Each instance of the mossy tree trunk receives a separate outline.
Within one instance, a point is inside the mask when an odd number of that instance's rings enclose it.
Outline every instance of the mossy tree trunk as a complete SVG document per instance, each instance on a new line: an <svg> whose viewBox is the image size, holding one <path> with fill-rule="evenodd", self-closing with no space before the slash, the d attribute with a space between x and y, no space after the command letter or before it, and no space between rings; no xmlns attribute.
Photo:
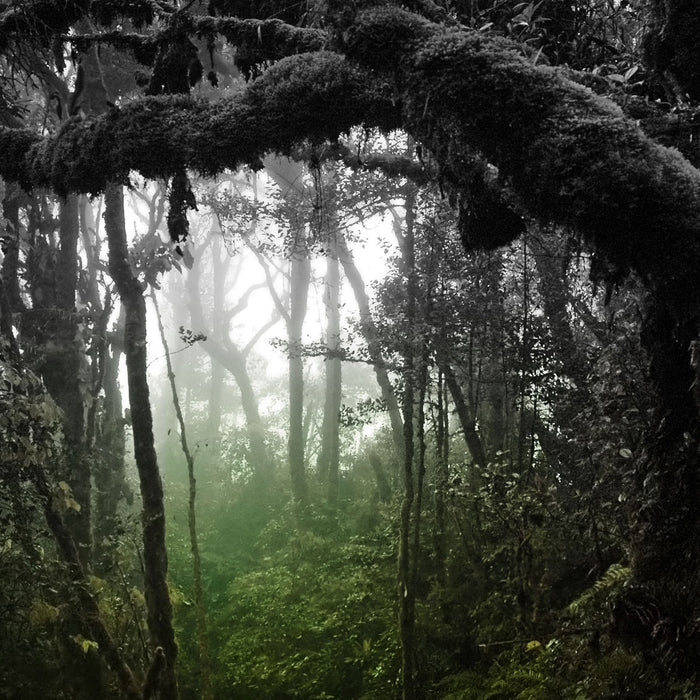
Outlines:
<svg viewBox="0 0 700 700"><path fill-rule="evenodd" d="M78 245L79 231L78 200L77 195L69 195L59 203L58 230L58 248L54 248L45 234L52 226L49 206L41 207L37 212L35 245L31 257L33 306L24 315L23 331L35 345L38 362L36 369L40 374L48 391L62 410L66 450L66 474L61 476L68 483L80 509L73 512L67 521L84 566L90 566L92 542L91 531L91 484L90 463L85 454L85 432L83 387L88 383L83 364L83 350L76 307L76 292L78 277Z"/></svg>

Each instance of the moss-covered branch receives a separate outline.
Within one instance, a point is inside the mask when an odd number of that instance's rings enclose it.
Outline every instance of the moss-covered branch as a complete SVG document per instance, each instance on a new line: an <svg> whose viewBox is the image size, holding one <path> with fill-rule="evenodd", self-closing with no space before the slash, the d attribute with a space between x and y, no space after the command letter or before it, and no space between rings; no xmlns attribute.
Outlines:
<svg viewBox="0 0 700 700"><path fill-rule="evenodd" d="M679 153L652 142L618 107L562 77L554 70L533 66L502 39L463 29L447 29L395 7L383 7L361 13L340 35L339 42L345 53L363 66L391 76L403 109L404 126L432 150L454 190L461 194L469 189L471 149L477 148L519 195L526 209L543 219L569 225L582 232L594 246L623 268L631 267L658 284L673 288L674 298L684 310L695 313L700 282L697 261L700 257L700 175Z"/></svg>
<svg viewBox="0 0 700 700"><path fill-rule="evenodd" d="M182 37L222 37L231 45L236 47L236 60L251 65L261 64L266 61L274 61L290 55L321 50L328 42L327 33L319 29L291 26L277 19L268 20L209 17L199 17L187 15L177 15L177 21L154 33L144 34L119 30L79 34L63 34L62 39L76 47L81 53L96 45L109 45L118 50L129 50L136 60L144 65L152 65L159 46L172 41L175 33Z"/></svg>
<svg viewBox="0 0 700 700"><path fill-rule="evenodd" d="M168 178L184 166L208 176L244 165L258 166L263 155L271 151L285 153L305 139L321 141L334 138L363 121L387 129L399 127L398 113L387 94L387 88L351 67L338 55L326 51L283 59L250 85L240 97L209 103L186 96L149 97L94 119L69 121L55 137L43 137L27 130L0 129L0 177L19 182L26 188L49 187L59 193L72 192L101 193L109 181L126 181L131 171L137 171L146 178Z"/></svg>

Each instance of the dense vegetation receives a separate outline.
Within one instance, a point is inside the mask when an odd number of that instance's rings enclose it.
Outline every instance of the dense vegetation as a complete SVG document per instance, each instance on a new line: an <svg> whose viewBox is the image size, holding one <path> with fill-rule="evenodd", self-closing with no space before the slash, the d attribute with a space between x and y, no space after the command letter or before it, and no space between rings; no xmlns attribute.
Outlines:
<svg viewBox="0 0 700 700"><path fill-rule="evenodd" d="M700 9L685 0L314 2L13 0L0 2L0 611L0 698L445 698L699 698L700 426L700 177L697 144Z"/></svg>

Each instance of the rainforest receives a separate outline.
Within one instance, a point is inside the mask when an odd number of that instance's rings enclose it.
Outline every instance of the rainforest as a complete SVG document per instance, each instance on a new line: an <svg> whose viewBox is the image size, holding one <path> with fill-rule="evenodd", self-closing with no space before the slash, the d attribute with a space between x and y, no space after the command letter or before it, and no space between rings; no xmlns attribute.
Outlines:
<svg viewBox="0 0 700 700"><path fill-rule="evenodd" d="M700 6L689 0L298 0L0 0L0 699L213 700L700 699L700 43Z"/></svg>

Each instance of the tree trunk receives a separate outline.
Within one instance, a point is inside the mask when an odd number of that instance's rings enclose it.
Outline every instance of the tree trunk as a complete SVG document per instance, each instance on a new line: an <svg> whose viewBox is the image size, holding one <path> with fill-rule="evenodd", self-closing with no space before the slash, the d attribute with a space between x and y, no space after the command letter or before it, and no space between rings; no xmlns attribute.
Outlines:
<svg viewBox="0 0 700 700"><path fill-rule="evenodd" d="M188 303L191 322L197 331L206 333L207 340L202 343L202 347L209 355L217 366L222 367L232 375L239 389L246 425L249 446L248 463L255 476L264 480L273 469L267 441L267 432L259 412L258 402L247 367L246 354L229 339L225 339L228 328L222 328L220 334L208 326L204 317L199 287L200 269L196 261L188 275L187 285L188 291ZM218 286L217 281L221 272L215 268L215 294ZM218 393L219 389L212 388L212 394Z"/></svg>
<svg viewBox="0 0 700 700"><path fill-rule="evenodd" d="M337 505L339 481L339 446L340 412L342 397L342 370L340 354L341 349L340 334L340 274L338 257L333 243L329 242L324 300L327 320L325 369L325 397L321 436L322 441L318 461L318 472L327 479L329 505L333 508Z"/></svg>
<svg viewBox="0 0 700 700"><path fill-rule="evenodd" d="M119 504L123 499L132 504L133 495L127 482L125 466L126 442L122 395L119 383L119 368L125 327L124 308L122 307L117 324L116 338L104 348L102 388L104 393L102 418L96 432L95 461L93 472L95 488L95 517L94 521L95 539L95 562L103 571L111 570L116 547L111 540L115 534L119 518L118 512Z"/></svg>
<svg viewBox="0 0 700 700"><path fill-rule="evenodd" d="M435 516L433 533L435 570L438 586L444 587L446 579L447 543L446 516L446 499L449 476L448 460L449 456L449 416L444 379L444 375L441 371L438 378L437 395L437 410L435 418L436 428L436 451L435 484Z"/></svg>
<svg viewBox="0 0 700 700"><path fill-rule="evenodd" d="M151 297L155 309L159 332L165 355L168 379L170 384L173 404L179 427L181 447L186 460L189 486L188 501L188 527L192 560L193 587L197 621L200 681L200 697L204 700L212 700L213 694L210 664L206 608L203 591L201 558L198 541L196 518L196 482L193 456L189 448L186 433L186 427L180 404L168 345L156 296L152 291Z"/></svg>
<svg viewBox="0 0 700 700"><path fill-rule="evenodd" d="M310 263L305 241L295 241L291 254L290 311L288 324L289 412L288 454L292 491L294 499L300 506L308 505L308 489L305 470L303 417L304 413L304 389L302 343L302 330L307 308L308 292L310 281ZM298 231L297 235L300 239L304 235Z"/></svg>
<svg viewBox="0 0 700 700"><path fill-rule="evenodd" d="M85 453L85 436L84 403L81 387L87 380L82 367L83 350L78 331L78 320L76 312L76 293L78 269L77 245L79 234L78 197L70 195L60 204L59 227L59 243L52 296L43 300L41 311L44 315L44 323L36 327L43 349L40 371L46 387L63 412L68 473L66 479L76 500L80 505L80 511L76 511L67 523L74 537L82 563L86 567L90 565L92 544L91 527L91 484L90 463ZM44 267L43 272L50 272Z"/></svg>
<svg viewBox="0 0 700 700"><path fill-rule="evenodd" d="M147 622L153 645L161 648L164 656L164 667L160 672L159 688L162 700L176 700L178 694L175 670L177 650L172 623L172 608L166 579L168 563L165 539L164 493L154 445L149 389L147 381L146 332L146 310L142 287L130 268L126 235L122 185L110 184L105 194L105 226L109 249L109 269L125 309L125 335L124 342L134 443L134 454L139 475L143 507L142 520L144 555L144 586L148 611ZM156 650L155 661L160 656Z"/></svg>
<svg viewBox="0 0 700 700"><path fill-rule="evenodd" d="M468 406L459 382L452 367L442 353L438 352L438 364L445 378L446 384L451 394L460 423L467 447L475 464L482 470L486 468L487 460L480 436L476 428L476 421Z"/></svg>
<svg viewBox="0 0 700 700"><path fill-rule="evenodd" d="M369 299L362 277L355 263L342 231L337 233L337 242L339 257L346 278L350 284L357 304L360 317L360 328L368 348L369 354L383 399L388 411L391 425L394 444L397 450L398 461L402 460L404 450L403 423L399 406L392 384L387 371L380 344L377 331L372 318Z"/></svg>
<svg viewBox="0 0 700 700"><path fill-rule="evenodd" d="M398 566L399 622L399 633L401 645L401 683L403 700L413 700L416 696L415 633L415 591L411 561L411 523L415 497L414 454L414 410L416 379L416 361L413 334L415 330L416 308L416 278L413 221L415 200L407 197L406 208L404 259L407 283L406 330L407 336L404 340L403 366L404 386L403 409L404 458L403 469L403 481L404 491L401 505L400 520Z"/></svg>
<svg viewBox="0 0 700 700"><path fill-rule="evenodd" d="M696 398L699 355L695 352L688 363L688 347L697 348L698 328L693 321L679 327L670 308L658 297L650 299L643 326L642 341L650 356L652 377L658 398L658 409L655 417L656 429L647 435L634 482L636 511L631 548L632 583L622 593L614 609L615 629L620 636L637 644L675 676L691 676L697 672L697 659L700 652L700 629L697 624L699 611L696 585L700 577L700 540L697 535L700 530L700 420Z"/></svg>

